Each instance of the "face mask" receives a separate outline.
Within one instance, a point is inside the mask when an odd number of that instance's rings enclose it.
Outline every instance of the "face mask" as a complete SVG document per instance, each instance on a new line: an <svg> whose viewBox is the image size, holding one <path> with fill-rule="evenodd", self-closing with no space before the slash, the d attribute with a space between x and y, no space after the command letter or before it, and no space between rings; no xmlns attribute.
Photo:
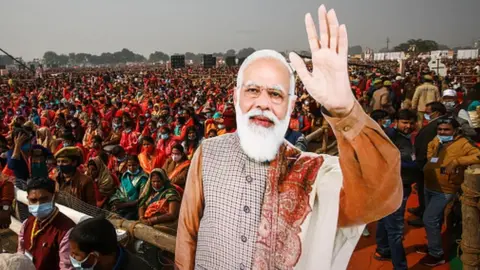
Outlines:
<svg viewBox="0 0 480 270"><path fill-rule="evenodd" d="M73 123L71 125L72 128L76 128L77 124Z"/></svg>
<svg viewBox="0 0 480 270"><path fill-rule="evenodd" d="M71 115L75 114L75 111L71 110L73 111L70 111L70 113Z"/></svg>
<svg viewBox="0 0 480 270"><path fill-rule="evenodd" d="M431 116L428 114L424 114L424 118L428 121L432 120L431 119Z"/></svg>
<svg viewBox="0 0 480 270"><path fill-rule="evenodd" d="M196 139L196 136L194 135L189 135L188 137L189 141L190 139L191 141Z"/></svg>
<svg viewBox="0 0 480 270"><path fill-rule="evenodd" d="M118 163L119 161L120 163L125 161L127 158L127 156L126 156L122 158L118 158L117 156Z"/></svg>
<svg viewBox="0 0 480 270"><path fill-rule="evenodd" d="M145 114L146 119L147 118L150 118L150 114Z"/></svg>
<svg viewBox="0 0 480 270"><path fill-rule="evenodd" d="M455 102L443 102L444 106L446 107L447 111L451 111L453 110L455 106Z"/></svg>
<svg viewBox="0 0 480 270"><path fill-rule="evenodd" d="M115 123L113 125L114 130L115 129L117 129L121 127L121 124Z"/></svg>
<svg viewBox="0 0 480 270"><path fill-rule="evenodd" d="M137 175L140 171L140 170L141 169L137 168L138 169L133 172L130 170L128 170L126 171L133 175Z"/></svg>
<svg viewBox="0 0 480 270"><path fill-rule="evenodd" d="M63 142L63 146L66 147L72 146L72 144L71 143Z"/></svg>
<svg viewBox="0 0 480 270"><path fill-rule="evenodd" d="M70 255L70 260L74 269L85 270L93 270L95 267L97 263L97 260L95 260L95 262L91 267L85 268L87 267L82 267L82 264L86 262L88 259L90 255L90 253L84 260L80 261L77 260L71 256Z"/></svg>
<svg viewBox="0 0 480 270"><path fill-rule="evenodd" d="M54 209L54 205L53 200L50 202L48 202L36 205L29 205L29 212L34 216L38 218L42 219L50 215Z"/></svg>
<svg viewBox="0 0 480 270"><path fill-rule="evenodd" d="M133 129L129 128L125 130L126 133L130 133L132 130Z"/></svg>
<svg viewBox="0 0 480 270"><path fill-rule="evenodd" d="M154 148L154 146L152 145L150 145L146 147L143 147L144 151L148 152L149 153L153 152Z"/></svg>
<svg viewBox="0 0 480 270"><path fill-rule="evenodd" d="M75 172L77 168L72 165L60 165L59 167L59 171L64 174L71 174Z"/></svg>
<svg viewBox="0 0 480 270"><path fill-rule="evenodd" d="M386 119L382 125L384 128L388 128L391 124L392 123L390 119Z"/></svg>
<svg viewBox="0 0 480 270"><path fill-rule="evenodd" d="M176 154L172 154L172 160L176 162L180 161L181 159L181 155Z"/></svg>
<svg viewBox="0 0 480 270"><path fill-rule="evenodd" d="M160 127L165 125L166 124L162 122L158 122L157 125L157 127Z"/></svg>
<svg viewBox="0 0 480 270"><path fill-rule="evenodd" d="M453 135L451 136L447 136L437 135L437 136L441 143L446 143L450 142L454 140L454 136Z"/></svg>
<svg viewBox="0 0 480 270"><path fill-rule="evenodd" d="M162 133L161 138L165 140L169 138L169 134L163 134Z"/></svg>
<svg viewBox="0 0 480 270"><path fill-rule="evenodd" d="M212 114L206 114L206 118L209 119L212 117Z"/></svg>
<svg viewBox="0 0 480 270"><path fill-rule="evenodd" d="M139 121L140 125L144 125L145 123L145 121Z"/></svg>
<svg viewBox="0 0 480 270"><path fill-rule="evenodd" d="M219 125L218 126L219 129L224 129L225 127L226 126L221 124Z"/></svg>
<svg viewBox="0 0 480 270"><path fill-rule="evenodd" d="M27 152L31 149L31 144L29 143L26 144L21 147L21 149L22 151Z"/></svg>

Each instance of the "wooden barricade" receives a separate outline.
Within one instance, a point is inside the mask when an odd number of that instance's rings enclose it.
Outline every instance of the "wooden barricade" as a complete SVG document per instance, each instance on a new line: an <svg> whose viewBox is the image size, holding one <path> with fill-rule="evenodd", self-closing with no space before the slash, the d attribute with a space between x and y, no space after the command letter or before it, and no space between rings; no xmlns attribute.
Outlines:
<svg viewBox="0 0 480 270"><path fill-rule="evenodd" d="M463 194L461 198L462 206L462 239L460 245L463 253L461 256L461 262L462 260L464 270L480 270L480 165L473 165L466 170L465 173L464 183L462 185Z"/></svg>

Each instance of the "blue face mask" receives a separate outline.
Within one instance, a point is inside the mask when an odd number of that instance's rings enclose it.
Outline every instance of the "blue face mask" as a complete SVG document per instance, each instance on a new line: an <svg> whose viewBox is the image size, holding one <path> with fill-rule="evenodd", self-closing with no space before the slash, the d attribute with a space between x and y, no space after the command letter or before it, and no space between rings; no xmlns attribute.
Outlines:
<svg viewBox="0 0 480 270"><path fill-rule="evenodd" d="M26 152L30 151L31 147L31 144L29 143L26 144L21 147L21 150L25 152Z"/></svg>
<svg viewBox="0 0 480 270"><path fill-rule="evenodd" d="M431 119L430 115L428 114L424 114L424 118L428 121L432 120Z"/></svg>
<svg viewBox="0 0 480 270"><path fill-rule="evenodd" d="M70 260L74 269L83 270L93 270L95 267L97 263L97 259L95 262L92 266L88 267L82 267L82 264L86 262L88 259L90 255L90 253L84 260L80 261L77 260L71 256L70 255Z"/></svg>
<svg viewBox="0 0 480 270"><path fill-rule="evenodd" d="M388 128L391 124L392 123L391 119L386 119L382 125L384 128Z"/></svg>
<svg viewBox="0 0 480 270"><path fill-rule="evenodd" d="M164 140L169 138L169 134L162 134L161 136L162 140L163 138Z"/></svg>
<svg viewBox="0 0 480 270"><path fill-rule="evenodd" d="M133 172L129 170L126 171L133 175L135 175L139 174L140 170L139 167L137 170Z"/></svg>
<svg viewBox="0 0 480 270"><path fill-rule="evenodd" d="M441 143L446 143L450 142L454 140L454 136L453 135L451 136L447 136L437 135L437 136Z"/></svg>
<svg viewBox="0 0 480 270"><path fill-rule="evenodd" d="M54 204L53 199L51 200L53 201L40 204L33 205L29 205L29 211L34 217L42 219L50 215L54 209Z"/></svg>

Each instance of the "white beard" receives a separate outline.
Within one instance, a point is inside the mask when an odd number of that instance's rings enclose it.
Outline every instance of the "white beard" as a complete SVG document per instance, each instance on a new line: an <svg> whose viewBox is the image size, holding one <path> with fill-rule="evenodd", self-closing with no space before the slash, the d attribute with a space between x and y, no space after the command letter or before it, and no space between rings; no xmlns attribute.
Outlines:
<svg viewBox="0 0 480 270"><path fill-rule="evenodd" d="M262 111L259 109L253 109L244 114L238 105L235 105L236 113L237 130L241 147L248 157L258 162L273 161L280 147L284 141L284 137L289 125L290 119L290 109L287 113L285 119L280 120L270 111ZM250 116L262 116L266 117L274 123L273 127L267 128L250 122Z"/></svg>

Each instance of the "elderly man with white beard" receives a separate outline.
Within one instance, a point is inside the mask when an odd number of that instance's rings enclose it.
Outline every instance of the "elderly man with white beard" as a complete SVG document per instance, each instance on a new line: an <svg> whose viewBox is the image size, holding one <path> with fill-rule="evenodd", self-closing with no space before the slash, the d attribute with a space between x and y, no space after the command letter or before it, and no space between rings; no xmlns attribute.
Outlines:
<svg viewBox="0 0 480 270"><path fill-rule="evenodd" d="M256 51L245 60L238 73L234 102L237 114L237 132L205 140L195 153L190 167L179 219L175 261L178 269L308 269L346 269L351 255L366 224L377 220L395 211L402 202L402 188L399 153L378 124L367 115L356 101L350 89L347 64L348 45L346 27L339 24L334 10L327 11L323 5L319 7L320 39L310 13L306 15L305 22L313 63L313 73L309 72L301 58L292 52L289 60L311 96L323 106L323 112L333 129L338 142L339 157L301 152L284 139L296 98L294 72L283 56L271 50Z"/></svg>

